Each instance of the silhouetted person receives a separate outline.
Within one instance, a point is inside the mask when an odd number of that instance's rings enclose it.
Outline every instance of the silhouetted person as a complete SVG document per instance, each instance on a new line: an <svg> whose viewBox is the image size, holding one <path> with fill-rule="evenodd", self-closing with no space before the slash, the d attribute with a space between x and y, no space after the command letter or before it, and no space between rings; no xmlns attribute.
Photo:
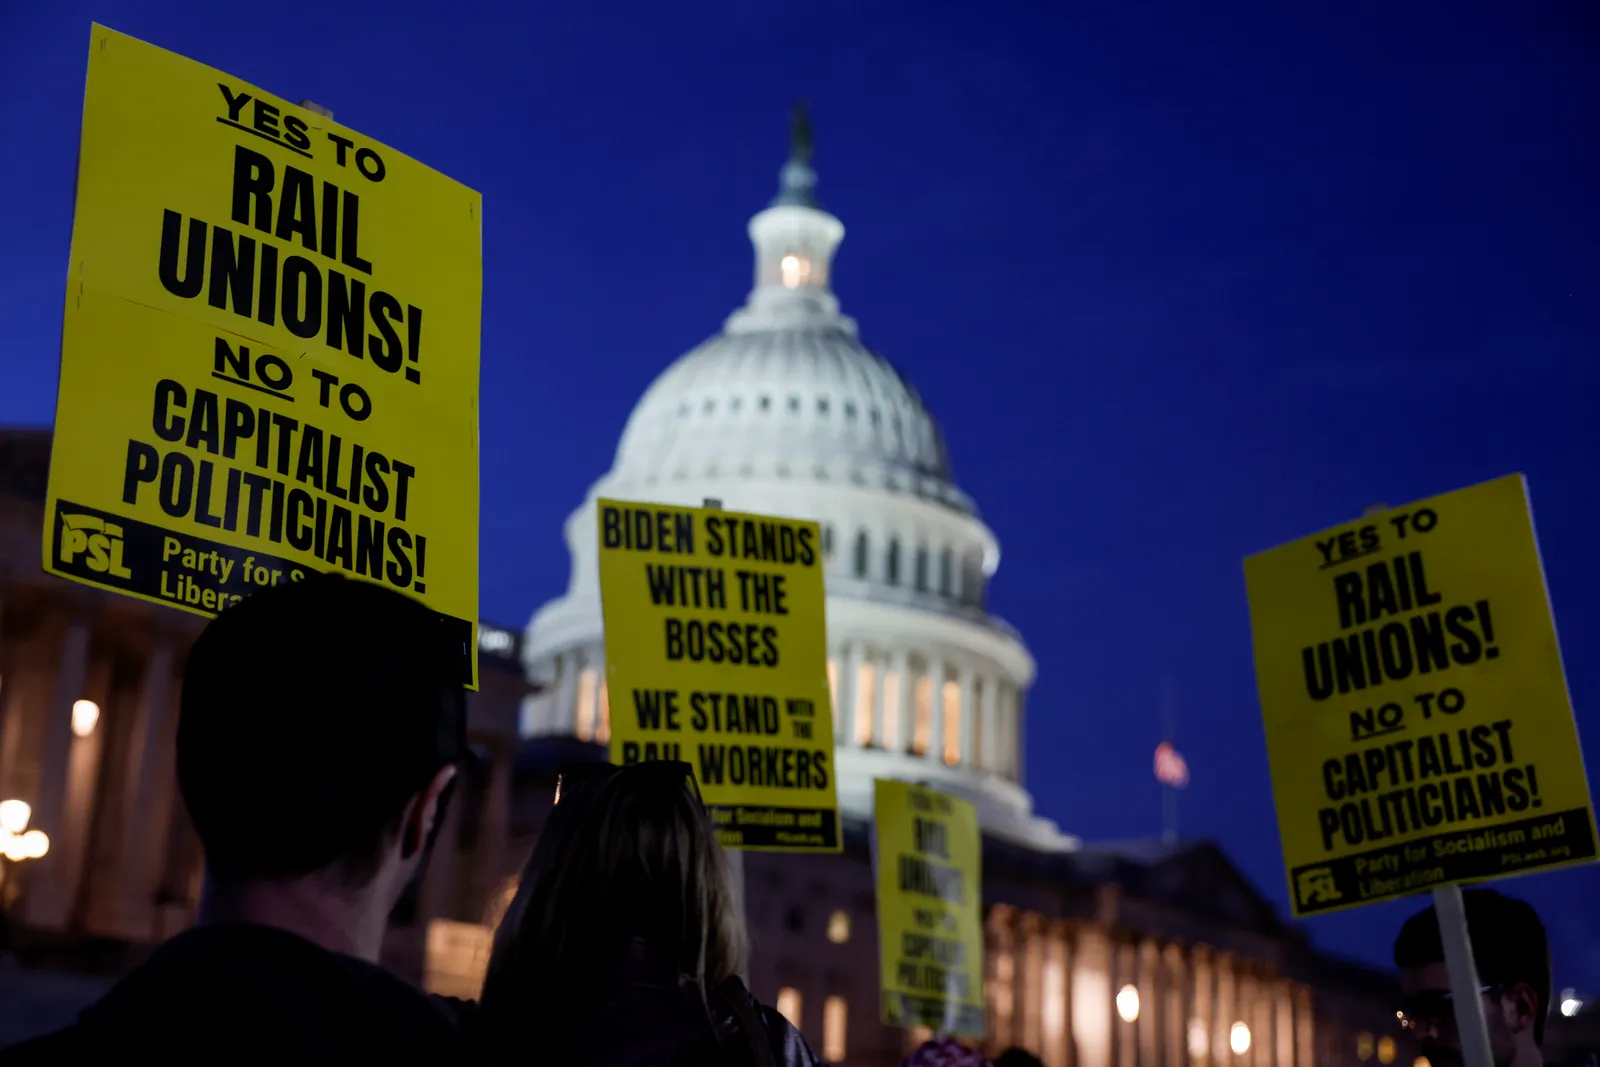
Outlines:
<svg viewBox="0 0 1600 1067"><path fill-rule="evenodd" d="M1465 912L1477 968L1490 1045L1496 1067L1543 1067L1542 1046L1552 984L1548 943L1544 926L1531 905L1491 890L1481 889L1463 892ZM1416 1031L1431 1067L1461 1067L1461 1043L1436 911L1431 906L1408 919L1394 943L1394 961L1400 972L1403 998L1402 1015L1406 1026Z"/></svg>
<svg viewBox="0 0 1600 1067"><path fill-rule="evenodd" d="M998 1067L998 1061L993 1064L981 1051L965 1046L953 1038L929 1039L911 1053L903 1063L901 1067ZM1009 1050L1017 1053L1022 1050Z"/></svg>
<svg viewBox="0 0 1600 1067"><path fill-rule="evenodd" d="M1042 1061L1031 1053L1019 1047L1012 1047L1004 1051L994 1062L994 1067L1044 1067Z"/></svg>
<svg viewBox="0 0 1600 1067"><path fill-rule="evenodd" d="M557 803L539 837L514 898L496 933L479 1014L485 1058L498 1065L550 1064L565 1067L719 1067L723 1065L820 1066L798 1031L776 1012L755 1002L739 979L745 952L744 922L738 913L724 854L686 762L651 761L621 768L600 764L562 774Z"/></svg>
<svg viewBox="0 0 1600 1067"><path fill-rule="evenodd" d="M461 1062L457 1005L429 997L377 965L388 914L419 872L465 751L465 700L451 646L438 616L407 596L364 581L319 575L254 593L210 622L190 652L185 671L176 752L177 782L205 852L206 883L197 926L170 939L66 1030L0 1053L0 1063L144 1062L170 1064L276 1063L293 1067L326 1064Z"/></svg>

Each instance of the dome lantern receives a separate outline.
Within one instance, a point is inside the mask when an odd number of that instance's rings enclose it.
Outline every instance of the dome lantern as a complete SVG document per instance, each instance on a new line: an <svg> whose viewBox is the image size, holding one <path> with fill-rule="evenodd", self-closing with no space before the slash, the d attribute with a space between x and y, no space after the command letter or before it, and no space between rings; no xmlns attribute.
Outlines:
<svg viewBox="0 0 1600 1067"><path fill-rule="evenodd" d="M815 194L817 175L811 164L813 150L812 129L803 103L796 104L791 122L790 155L780 173L780 189L767 208L750 219L748 232L756 253L755 285L746 310L754 312L750 325L768 325L773 317L792 318L795 314L837 318L837 302L831 295L831 262L845 232L841 221L821 208Z"/></svg>

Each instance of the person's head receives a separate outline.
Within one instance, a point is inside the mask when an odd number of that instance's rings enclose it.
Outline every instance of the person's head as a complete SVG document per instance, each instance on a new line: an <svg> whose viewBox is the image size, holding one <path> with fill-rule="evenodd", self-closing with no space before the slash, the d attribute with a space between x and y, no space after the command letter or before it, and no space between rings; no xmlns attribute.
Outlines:
<svg viewBox="0 0 1600 1067"><path fill-rule="evenodd" d="M556 802L525 868L520 885L495 934L482 1000L485 1018L526 1019L531 1011L560 1023L572 1002L587 1004L618 965L630 941L640 940L707 991L743 970L744 925L736 910L725 855L695 788L691 768L682 762L652 761L621 767L597 764L563 773Z"/></svg>
<svg viewBox="0 0 1600 1067"><path fill-rule="evenodd" d="M991 1067L991 1063L981 1051L969 1048L953 1038L929 1039L911 1053L904 1062L903 1067Z"/></svg>
<svg viewBox="0 0 1600 1067"><path fill-rule="evenodd" d="M1526 1067L1538 1063L1552 987L1547 932L1532 906L1489 889L1465 890L1463 902L1480 984L1490 1043L1497 1067ZM1405 1024L1415 1029L1432 1067L1460 1067L1461 1045L1436 909L1430 907L1409 918L1394 943L1394 963L1400 971Z"/></svg>
<svg viewBox="0 0 1600 1067"><path fill-rule="evenodd" d="M1042 1061L1027 1050L1017 1047L1013 1047L1003 1051L994 1062L996 1067L1043 1067Z"/></svg>
<svg viewBox="0 0 1600 1067"><path fill-rule="evenodd" d="M212 891L311 886L386 915L420 868L466 747L464 692L459 679L459 639L452 643L442 617L408 596L365 581L317 574L260 590L223 612L204 629L187 657L177 738L176 769L179 788L203 847Z"/></svg>

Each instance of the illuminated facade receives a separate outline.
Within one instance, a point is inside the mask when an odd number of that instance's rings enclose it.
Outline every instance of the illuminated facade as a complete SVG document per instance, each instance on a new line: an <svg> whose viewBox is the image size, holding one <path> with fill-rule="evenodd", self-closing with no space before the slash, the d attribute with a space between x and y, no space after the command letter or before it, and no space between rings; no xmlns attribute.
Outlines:
<svg viewBox="0 0 1600 1067"><path fill-rule="evenodd" d="M39 566L50 436L47 430L0 429L0 836L21 801L27 805L26 828L48 836L49 849L35 859L0 859L0 907L5 923L0 953L10 949L25 965L80 974L113 975L195 920L202 883L201 848L177 794L172 760L183 659L205 620L170 608L107 594L48 575ZM527 689L515 632L484 625L480 630L480 691L469 696L469 736L475 755L437 840L435 857L419 896L401 909L386 945L387 963L403 974L422 981L429 966L429 935L434 918L482 920L497 890L522 859L511 848L517 712ZM0 1045L31 1027L62 1022L60 1006L103 987L56 974L24 985L18 973L1 967L0 1002L29 1006L14 1016L0 1010Z"/></svg>
<svg viewBox="0 0 1600 1067"><path fill-rule="evenodd" d="M840 803L845 812L864 817L871 813L873 779L885 777L919 780L974 801L987 831L1051 852L1072 848L1074 840L1034 813L1022 780L1023 713L1035 663L1018 633L985 610L985 587L1000 561L998 542L952 477L941 432L913 388L888 361L865 346L830 288L834 255L844 235L843 223L817 205L807 131L801 129L775 200L748 223L755 254L755 283L744 305L727 318L721 332L674 363L646 391L627 423L612 466L565 524L572 566L569 590L537 612L526 635L524 660L543 693L529 700L522 723L525 736L571 736L603 743L610 734L595 532L596 497L694 505L716 498L728 509L808 518L822 523Z"/></svg>
<svg viewBox="0 0 1600 1067"><path fill-rule="evenodd" d="M830 286L844 226L817 204L808 133L802 129L774 201L748 223L756 260L754 287L718 334L675 362L646 390L628 421L611 470L598 480L565 525L572 566L567 592L535 613L525 637L524 662L541 692L526 701L521 724L527 760L547 745L572 758L574 741L603 745L610 737L596 543L596 497L685 505L716 499L729 509L810 518L822 524L839 789L848 848L838 857L745 854L748 917L755 949L750 979L757 995L781 1008L827 1059L850 1064L896 1064L917 1036L879 1025L873 881L866 832L875 777L928 783L974 801L985 831L989 1047L1027 1046L1052 1067L1328 1067L1357 1063L1355 1035L1367 1034L1378 1064L1401 1055L1386 976L1319 958L1212 846L1087 847L1035 813L1022 779L1025 698L1036 667L1020 635L985 609L985 589L1000 560L998 541L953 479L940 430L911 385L883 358L863 345ZM532 807L518 819L533 834L539 817ZM1387 1040L1390 1059L1377 1058L1376 1034Z"/></svg>
<svg viewBox="0 0 1600 1067"><path fill-rule="evenodd" d="M442 828L420 894L397 913L384 953L391 968L437 992L472 997L480 985L492 928L550 808L555 771L572 761L602 758L609 725L594 539L596 495L691 505L711 496L733 509L816 518L826 533L829 637L846 850L838 856L745 856L752 988L790 1017L828 1060L853 1067L889 1067L923 1036L879 1025L874 881L866 829L874 777L922 780L975 801L984 826L988 1048L1029 1047L1050 1067L1410 1067L1415 1056L1395 1021L1391 977L1315 953L1213 845L1084 844L1035 814L1022 777L1024 706L1035 665L1020 636L985 610L985 587L999 564L998 542L953 480L939 429L908 382L862 343L831 290L832 263L844 226L817 206L807 150L785 166L780 196L750 222L757 284L720 333L671 366L648 390L630 419L613 465L567 523L573 574L566 594L537 612L525 636L486 627L480 639L483 688L468 704L476 758ZM39 570L48 432L0 430L0 799L23 798L54 844L44 857L6 866L3 899L15 950L28 965L112 975L194 919L201 883L200 849L176 795L170 763L178 677L201 619L65 583ZM105 984L30 979L0 966L0 1043L60 1022Z"/></svg>

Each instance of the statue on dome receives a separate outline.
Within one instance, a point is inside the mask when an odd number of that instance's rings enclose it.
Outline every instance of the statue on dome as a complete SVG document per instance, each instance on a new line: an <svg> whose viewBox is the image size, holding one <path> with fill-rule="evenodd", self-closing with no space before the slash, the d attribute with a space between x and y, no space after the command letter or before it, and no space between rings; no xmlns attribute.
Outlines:
<svg viewBox="0 0 1600 1067"><path fill-rule="evenodd" d="M813 136L805 102L801 100L796 102L793 108L790 128L791 140L791 161L809 164L813 154Z"/></svg>

